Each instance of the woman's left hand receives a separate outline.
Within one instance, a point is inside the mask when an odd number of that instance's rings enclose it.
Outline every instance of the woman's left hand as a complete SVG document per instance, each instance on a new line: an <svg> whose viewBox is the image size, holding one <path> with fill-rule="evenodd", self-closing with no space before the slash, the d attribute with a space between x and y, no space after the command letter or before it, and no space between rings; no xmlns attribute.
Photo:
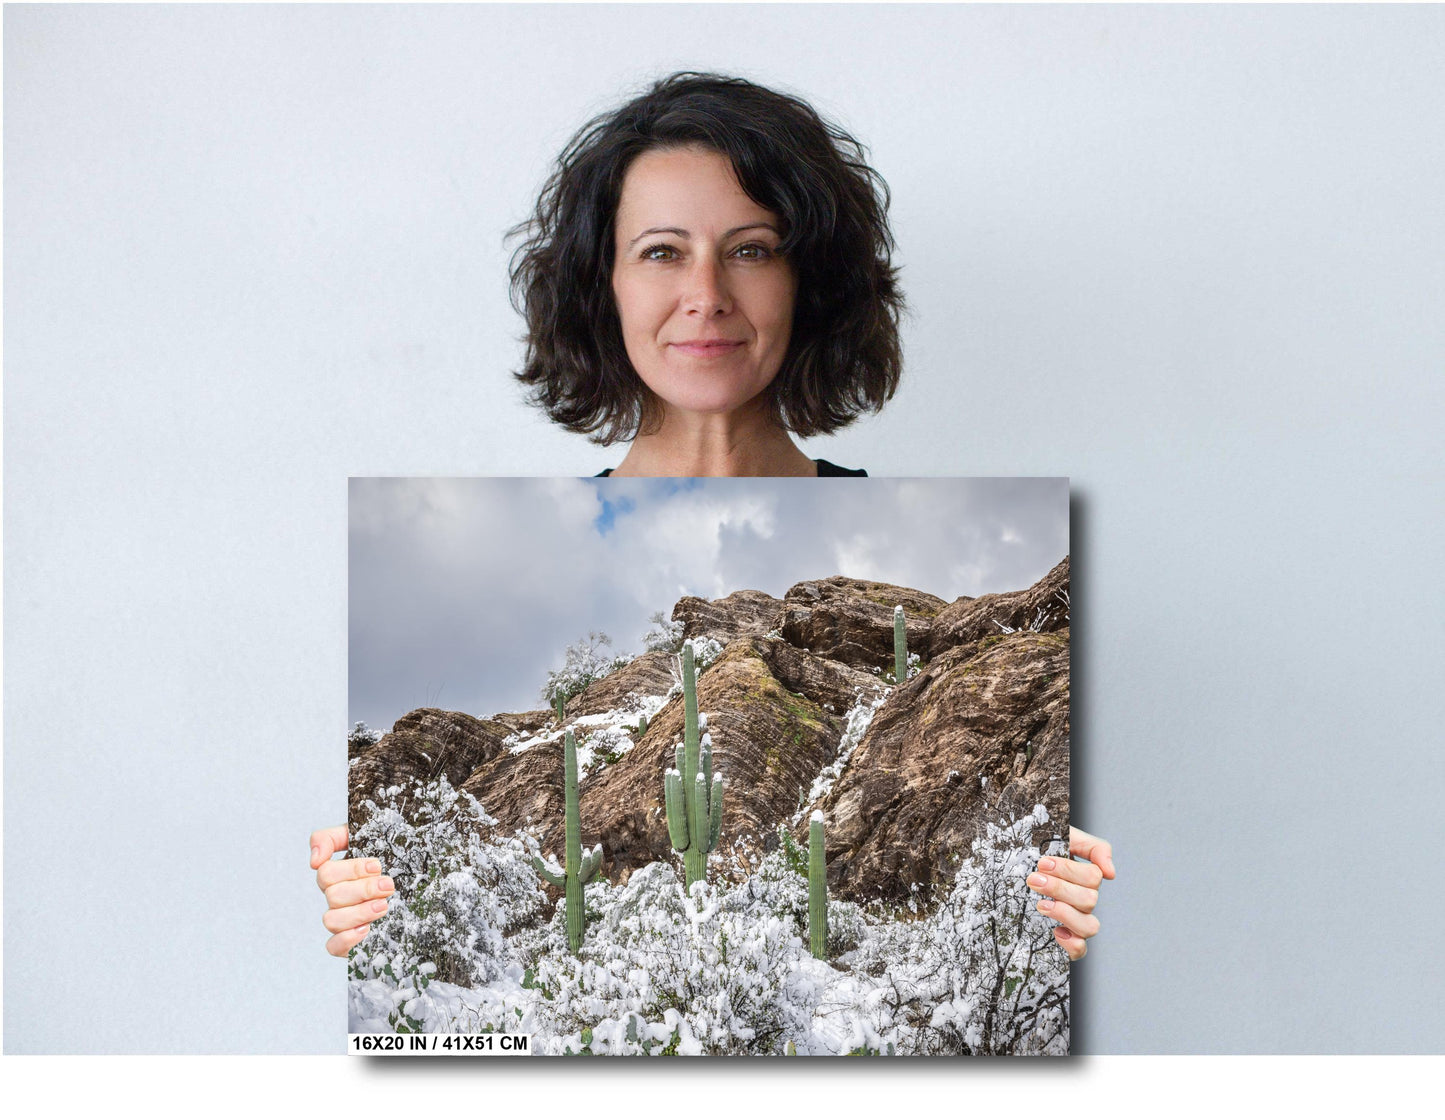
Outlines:
<svg viewBox="0 0 1445 1120"><path fill-rule="evenodd" d="M1098 900L1098 888L1103 878L1115 879L1111 847L1107 841L1072 827L1070 831L1070 854L1083 860L1044 857L1039 861L1036 872L1028 877L1027 885L1045 897L1037 905L1039 911L1061 923L1053 932L1072 962L1082 958L1088 950L1085 941L1099 932L1100 924L1092 913Z"/></svg>

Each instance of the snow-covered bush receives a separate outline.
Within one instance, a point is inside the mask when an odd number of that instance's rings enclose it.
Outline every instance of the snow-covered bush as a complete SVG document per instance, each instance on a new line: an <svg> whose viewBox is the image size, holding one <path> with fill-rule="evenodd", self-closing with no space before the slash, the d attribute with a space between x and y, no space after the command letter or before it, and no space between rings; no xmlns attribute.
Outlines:
<svg viewBox="0 0 1445 1120"><path fill-rule="evenodd" d="M357 721L348 734L348 749L353 752L359 749L363 749L378 742L383 736L382 732L371 728L362 721Z"/></svg>
<svg viewBox="0 0 1445 1120"><path fill-rule="evenodd" d="M535 967L534 981L546 995L533 1011L538 1023L548 1027L550 1052L645 1053L648 1041L664 1050L670 1042L678 1053L740 1054L779 1053L787 1042L808 1037L814 1009L826 983L827 967L810 968L794 923L754 907L727 904L729 893L700 880L687 896L671 866L657 862L635 872L625 887L597 890L588 900L598 911L594 922L589 912L589 938L574 958L553 929L546 952Z"/></svg>
<svg viewBox="0 0 1445 1120"><path fill-rule="evenodd" d="M602 726L587 736L577 749L577 755L580 779L600 772L608 766L614 764L629 753L635 744L626 731L616 726Z"/></svg>
<svg viewBox="0 0 1445 1120"><path fill-rule="evenodd" d="M591 631L586 637L567 647L563 669L548 671L548 680L539 694L549 708L554 707L559 699L564 703L582 692L591 684L630 662L633 656L625 654L608 656L602 648L611 645L611 638L602 631Z"/></svg>
<svg viewBox="0 0 1445 1120"><path fill-rule="evenodd" d="M1035 897L1025 883L1042 853L1031 842L1033 829L1049 820L1041 804L1033 813L1007 825L989 824L984 837L975 841L943 903L925 920L872 930L849 960L856 969L885 977L892 991L884 1004L890 1008L906 1052L950 1054L1064 1054L1068 1047L1068 957L1052 935L1055 923L1035 910ZM1047 846L1051 854L1065 854L1061 840Z"/></svg>
<svg viewBox="0 0 1445 1120"><path fill-rule="evenodd" d="M586 892L587 931L576 955L568 951L564 906L547 906L530 861L538 846L530 837L501 838L480 805L442 780L414 788L405 816L395 808L401 791L392 788L353 838L354 854L377 857L398 885L390 910L352 954L350 1001L352 1030L445 1031L514 1030L531 1034L539 1052L610 1054L909 1054L1066 1053L1068 1044L1068 962L1025 882L1041 854L1031 837L1049 819L1042 805L1019 821L991 824L934 899L923 892L895 913L830 898L828 960L814 960L805 941L808 918L807 851L786 832L737 885L699 882L688 895L670 863L657 862L635 870L625 885L597 882ZM1058 838L1047 849L1062 856Z"/></svg>
<svg viewBox="0 0 1445 1120"><path fill-rule="evenodd" d="M349 973L353 980L386 980L395 986L396 1010L393 1026L422 1030L428 1008L426 989L435 980L470 986L488 983L501 973L506 954L506 934L538 912L546 898L530 862L538 847L530 836L499 837L493 829L496 823L470 794L456 790L442 777L425 784L416 782L401 810L402 787L386 789L380 802L366 801L369 818L351 834L351 856L378 859L396 886L387 911L350 955Z"/></svg>
<svg viewBox="0 0 1445 1120"><path fill-rule="evenodd" d="M672 620L660 610L650 616L649 621L652 625L643 637L644 649L649 652L658 651L675 654L680 652L685 628L684 620Z"/></svg>

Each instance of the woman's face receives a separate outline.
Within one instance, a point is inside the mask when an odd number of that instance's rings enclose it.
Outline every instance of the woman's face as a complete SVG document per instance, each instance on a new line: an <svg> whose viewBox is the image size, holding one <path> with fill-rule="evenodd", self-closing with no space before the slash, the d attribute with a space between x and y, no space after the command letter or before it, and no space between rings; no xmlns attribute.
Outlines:
<svg viewBox="0 0 1445 1120"><path fill-rule="evenodd" d="M726 156L707 149L690 147L646 152L634 159L624 178L616 219L613 287L628 358L647 387L672 409L701 413L730 412L754 398L770 384L780 368L789 345L797 278L789 262L776 253L784 232L779 215L760 206L744 193Z"/></svg>

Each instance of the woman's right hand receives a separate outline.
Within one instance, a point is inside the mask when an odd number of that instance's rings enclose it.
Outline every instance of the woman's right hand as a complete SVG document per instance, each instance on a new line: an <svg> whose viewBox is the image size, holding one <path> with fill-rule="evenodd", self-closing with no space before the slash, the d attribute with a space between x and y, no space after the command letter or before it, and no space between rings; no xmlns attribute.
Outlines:
<svg viewBox="0 0 1445 1120"><path fill-rule="evenodd" d="M333 935L326 943L326 950L334 956L343 957L366 936L372 922L382 917L387 909L386 897L394 893L394 885L391 879L381 874L380 861L373 859L331 860L333 853L347 849L349 838L345 825L315 831L311 836L311 868L317 871L317 884L325 895L329 907L323 918L323 924Z"/></svg>

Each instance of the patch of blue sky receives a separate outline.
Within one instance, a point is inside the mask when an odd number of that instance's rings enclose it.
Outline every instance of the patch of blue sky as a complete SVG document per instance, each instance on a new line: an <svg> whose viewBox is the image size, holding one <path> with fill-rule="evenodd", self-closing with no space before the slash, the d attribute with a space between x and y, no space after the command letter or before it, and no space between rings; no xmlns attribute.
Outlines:
<svg viewBox="0 0 1445 1120"><path fill-rule="evenodd" d="M614 500L610 500L599 492L598 497L602 508L594 519L593 524L600 536L605 536L614 526L618 515L625 515L632 512L636 509L636 502L631 498L624 495L618 497Z"/></svg>

